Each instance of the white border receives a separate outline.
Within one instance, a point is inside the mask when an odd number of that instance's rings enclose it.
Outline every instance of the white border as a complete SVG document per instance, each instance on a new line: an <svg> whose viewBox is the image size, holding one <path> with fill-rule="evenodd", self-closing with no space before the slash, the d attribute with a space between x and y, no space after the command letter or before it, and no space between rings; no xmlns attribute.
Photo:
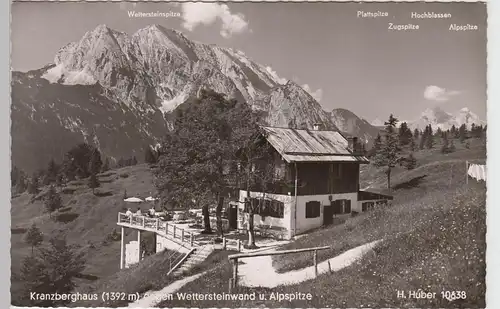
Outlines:
<svg viewBox="0 0 500 309"><path fill-rule="evenodd" d="M398 2L402 3L411 2L479 2L488 2L488 72L487 141L488 188L495 188L487 192L487 247L486 308L500 308L500 299L495 292L499 290L499 279L500 260L498 256L500 252L500 245L498 241L500 228L499 219L500 211L499 198L500 190L496 190L496 185L500 177L500 164L496 158L500 158L499 138L500 134L500 122L494 122L495 116L500 116L500 103L499 88L495 82L500 72L500 63L497 58L500 54L499 39L500 27L499 29L500 4L498 0L484 1L465 0L457 1L419 1L415 0L397 1L355 1L341 0L331 1L320 0L308 2ZM2 243L8 244L3 252L8 255L1 265L1 270L8 282L8 288L2 290L1 299L6 302L5 308L10 307L10 210L6 205L10 205L10 101L10 3L6 1L1 1L4 27L1 27L3 42L9 42L2 45L3 52L0 72L4 72L1 76L7 80L2 83L2 89L0 93L5 95L2 105L0 103L3 130L1 130L1 140L7 150L2 153L1 165L3 172L0 176L4 185L2 195L5 201L4 206L0 208L2 213L1 217L5 224L1 224L0 228L5 232L0 232ZM121 1L91 0L85 1L73 0L45 0L47 2L119 2ZM306 2L298 0L284 1L271 0L267 1L249 0L237 0L232 2ZM39 2L44 0L17 0L16 2ZM122 1L125 2L166 2L164 1ZM216 2L203 0L199 2ZM182 0L177 2L190 2Z"/></svg>

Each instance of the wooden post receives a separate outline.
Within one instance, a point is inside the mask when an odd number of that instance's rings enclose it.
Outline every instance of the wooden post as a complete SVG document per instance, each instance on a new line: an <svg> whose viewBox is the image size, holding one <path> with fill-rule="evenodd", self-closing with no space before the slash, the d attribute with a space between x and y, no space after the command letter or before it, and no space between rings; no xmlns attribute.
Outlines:
<svg viewBox="0 0 500 309"><path fill-rule="evenodd" d="M226 237L223 237L223 250L226 250Z"/></svg>
<svg viewBox="0 0 500 309"><path fill-rule="evenodd" d="M130 225L134 224L133 223L133 213L130 217Z"/></svg>
<svg viewBox="0 0 500 309"><path fill-rule="evenodd" d="M173 237L175 240L176 234L176 225L174 225L173 232Z"/></svg>
<svg viewBox="0 0 500 309"><path fill-rule="evenodd" d="M159 220L160 219L156 218L156 230L159 230Z"/></svg>
<svg viewBox="0 0 500 309"><path fill-rule="evenodd" d="M330 260L328 260L328 262L329 272L332 273L331 264L330 265Z"/></svg>
<svg viewBox="0 0 500 309"><path fill-rule="evenodd" d="M237 239L237 249L240 253L241 249L241 244L240 239Z"/></svg>
<svg viewBox="0 0 500 309"><path fill-rule="evenodd" d="M138 240L137 238L138 243L139 251L138 249L139 257L139 261L141 261L142 254L141 249L141 230L137 230L138 234Z"/></svg>
<svg viewBox="0 0 500 309"><path fill-rule="evenodd" d="M466 176L466 184L468 184L468 161L466 161L466 174L465 172Z"/></svg>
<svg viewBox="0 0 500 309"><path fill-rule="evenodd" d="M314 261L315 277L319 276L318 275L317 259L317 250L314 250L314 255L313 257Z"/></svg>
<svg viewBox="0 0 500 309"><path fill-rule="evenodd" d="M118 213L118 221L116 222L120 223L120 217L121 213Z"/></svg>
<svg viewBox="0 0 500 309"><path fill-rule="evenodd" d="M181 229L181 241L184 242L184 229Z"/></svg>
<svg viewBox="0 0 500 309"><path fill-rule="evenodd" d="M451 186L452 185L453 173L453 164L451 164L451 170L450 181L449 185Z"/></svg>
<svg viewBox="0 0 500 309"><path fill-rule="evenodd" d="M125 265L125 228L123 227L121 227L121 240L120 257L120 269L123 269Z"/></svg>
<svg viewBox="0 0 500 309"><path fill-rule="evenodd" d="M145 227L145 218L146 217L142 216L142 227Z"/></svg>
<svg viewBox="0 0 500 309"><path fill-rule="evenodd" d="M168 222L165 222L165 234L168 235Z"/></svg>
<svg viewBox="0 0 500 309"><path fill-rule="evenodd" d="M229 277L229 282L228 293L231 294L232 290L233 284L232 280L234 279L230 278Z"/></svg>
<svg viewBox="0 0 500 309"><path fill-rule="evenodd" d="M191 248L193 245L193 235L191 231L190 233L190 242Z"/></svg>
<svg viewBox="0 0 500 309"><path fill-rule="evenodd" d="M238 259L236 258L234 259L233 260L233 287L236 288L237 288L238 280Z"/></svg>

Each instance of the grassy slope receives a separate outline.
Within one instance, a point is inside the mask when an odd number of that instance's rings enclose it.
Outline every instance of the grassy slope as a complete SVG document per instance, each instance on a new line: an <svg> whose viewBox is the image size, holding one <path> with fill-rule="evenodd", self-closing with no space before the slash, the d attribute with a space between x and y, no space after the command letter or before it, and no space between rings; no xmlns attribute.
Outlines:
<svg viewBox="0 0 500 309"><path fill-rule="evenodd" d="M31 195L25 194L12 199L11 216L11 228L28 228L34 221L45 235L45 244L51 235L62 232L66 234L69 243L80 245L86 254L87 263L84 274L101 278L111 275L119 270L119 255L120 245L119 241L103 244L106 237L115 229L120 231L116 224L117 218L117 213L127 206L123 200L123 194L126 189L128 196L138 196L145 198L153 191L152 176L146 165L138 165L110 171L99 177L101 181L101 187L96 191L107 192L112 195L99 197L92 194L91 190L87 188L85 180L74 182L69 187L77 189L73 194L61 194L66 213L74 213L79 216L73 221L66 224L60 223L50 219L44 208L43 199L31 202ZM31 248L23 242L24 234L16 234L12 233L11 240L12 274L13 272L12 289L13 295L19 285L16 276L23 258L31 253ZM91 283L91 280L78 280L79 288ZM137 237L128 233L126 237ZM144 211L149 205L143 204Z"/></svg>
<svg viewBox="0 0 500 309"><path fill-rule="evenodd" d="M453 139L456 148L455 152L447 154L442 154L441 151L442 144L437 140L438 142L433 149L428 149L418 150L413 154L417 160L417 167L438 161L455 160L468 160L485 159L485 144L484 140L476 139L469 139L470 149L466 149L465 144L460 143L459 140ZM386 188L387 184L386 176L383 170L377 168L370 164L371 165L362 165L360 172L360 188L373 187L381 187ZM393 182L395 182L394 177L406 172L406 169L398 166L393 169L392 174ZM462 171L465 167L465 161L464 166L459 170Z"/></svg>
<svg viewBox="0 0 500 309"><path fill-rule="evenodd" d="M485 189L469 188L456 189L451 200L443 200L433 205L435 211L416 216L412 226L408 231L391 235L376 249L374 254L366 256L355 264L331 275L327 274L320 275L317 279L290 286L282 286L274 289L254 288L240 288L238 293L250 293L255 292L265 294L269 300L243 301L186 301L176 300L174 304L165 302L157 307L171 306L184 307L276 307L437 307L485 308L485 277ZM231 264L226 260L196 281L189 283L178 291L184 293L227 293L227 284L232 275ZM397 290L414 291L419 289L437 293L435 300L397 299ZM313 296L311 301L299 300L277 302L268 298L273 293L309 293ZM451 302L440 298L440 291L466 291L468 299ZM391 215L382 213L383 218ZM395 210L387 209L388 213Z"/></svg>
<svg viewBox="0 0 500 309"><path fill-rule="evenodd" d="M124 299L120 299L112 301L102 301L100 295L104 292L118 292L127 294L143 293L149 290L160 290L175 280L171 276L167 276L168 268L167 257L169 253L166 250L146 258L139 264L131 268L120 271L109 277L99 280L93 284L92 288L85 291L87 293L96 293L99 297L99 301L82 301L71 304L71 307L118 307L127 306L128 301ZM236 253L235 251L218 251L213 252L202 262L182 275L187 276L202 272L213 267L213 265L226 260L228 255Z"/></svg>
<svg viewBox="0 0 500 309"><path fill-rule="evenodd" d="M387 239L376 251L375 255L367 256L357 265L338 272L333 276L324 275L317 279L297 285L270 290L257 289L264 293L276 292L293 293L298 291L316 294L310 302L294 302L292 306L355 306L433 306L450 306L449 302L438 298L431 301L397 300L396 289L423 289L434 292L446 289L466 290L469 298L460 305L475 307L484 306L485 202L486 190L484 184L479 184L472 180L465 186L465 160L485 160L484 152L477 143L475 148L458 150L455 154L444 156L430 149L416 155L420 158L419 167L411 171L399 170L393 177L395 200L392 206L365 213L350 219L344 224L317 230L282 248L294 248L330 245L333 250L318 252L318 261L324 260L348 249L381 238ZM231 267L227 261L220 264L207 275L185 286L180 292L207 293L227 292L227 283L231 275ZM311 254L276 256L272 264L281 271L299 268L313 264ZM212 302L204 301L192 303L188 306L277 306L275 301L260 301L248 303L238 301ZM385 177L372 181L375 187L385 186ZM189 305L177 300L176 307ZM255 289L243 289L242 292L258 291ZM280 303L279 306L289 306L293 303Z"/></svg>
<svg viewBox="0 0 500 309"><path fill-rule="evenodd" d="M454 153L455 159L450 159L449 155L443 155L432 150L425 150L417 154L420 159L420 163L418 167L410 171L399 170L392 178L394 201L390 212L382 216L377 212L362 213L357 217L349 218L345 224L333 226L315 231L282 248L290 249L320 246L331 246L332 249L319 252L317 257L321 261L334 256L344 251L365 243L406 231L411 228L416 217L425 212L433 213L435 210L434 205L448 200L456 194L456 189L462 187L465 183L465 160L480 160L485 158L484 151L481 155L481 149L472 148L460 150ZM273 257L273 264L279 272L310 266L312 262L311 254L278 255ZM386 179L383 177L372 182L374 187L383 188L386 184ZM473 187L476 181L471 181ZM369 177L365 173L364 178Z"/></svg>

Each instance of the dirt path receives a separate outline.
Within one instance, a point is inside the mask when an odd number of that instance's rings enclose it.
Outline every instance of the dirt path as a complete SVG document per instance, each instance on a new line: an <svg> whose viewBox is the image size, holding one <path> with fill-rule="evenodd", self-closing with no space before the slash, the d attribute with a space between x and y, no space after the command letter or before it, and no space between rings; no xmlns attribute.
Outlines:
<svg viewBox="0 0 500 309"><path fill-rule="evenodd" d="M176 281L163 288L162 290L156 291L149 291L147 296L138 300L135 302L128 305L129 308L148 308L153 307L157 304L165 300L168 295L176 292L188 283L193 281L197 279L207 272L205 272L198 274L185 278ZM274 249L279 246L287 243L290 241L282 241L266 240L258 243L260 248L255 250L251 250L243 249L242 252L250 252L268 250Z"/></svg>
<svg viewBox="0 0 500 309"><path fill-rule="evenodd" d="M197 279L207 272L202 272L204 273L197 274L174 282L161 290L148 292L148 296L145 297L135 302L128 305L128 307L135 308L149 308L153 307L157 304L164 300L168 299L167 296L177 291L181 288L188 283L193 281Z"/></svg>
<svg viewBox="0 0 500 309"><path fill-rule="evenodd" d="M299 270L291 271L284 273L277 273L272 264L271 256L263 256L264 257L241 258L242 263L239 267L240 284L249 287L262 287L273 288L280 285L287 285L294 284L313 279L315 275L313 266L307 267ZM318 264L318 274L326 273L330 271L328 261L330 261L330 266L332 271L337 271L350 265L367 253L372 250L379 240L354 248L328 260ZM148 292L147 296L133 303L130 303L128 307L133 308L149 308L154 306L164 300L168 295L176 292L188 283L194 281L209 271L205 272L175 281L161 290ZM286 241L282 242L270 242L266 244L270 248L261 248L257 250L242 250L246 252L255 251L275 251L278 245L283 245ZM262 276L263 273L267 275Z"/></svg>
<svg viewBox="0 0 500 309"><path fill-rule="evenodd" d="M313 279L315 277L314 266L307 267L299 270L290 271L285 273L277 273L272 264L272 260L271 256L263 256L240 259L243 263L238 267L239 280L241 285L249 287L262 287L273 288L280 285L286 285L295 284L304 281ZM329 272L328 262L329 260L332 271L337 271L350 265L367 253L380 241L375 241L364 245L356 247L326 261L322 262L318 264L318 273L320 274ZM269 252L276 250L272 249ZM261 274L267 274L264 276Z"/></svg>

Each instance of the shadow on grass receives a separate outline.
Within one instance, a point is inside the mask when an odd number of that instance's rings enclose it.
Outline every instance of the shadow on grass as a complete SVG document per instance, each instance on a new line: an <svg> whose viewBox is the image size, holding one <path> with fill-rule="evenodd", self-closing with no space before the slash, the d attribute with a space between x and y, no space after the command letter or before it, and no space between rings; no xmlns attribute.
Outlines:
<svg viewBox="0 0 500 309"><path fill-rule="evenodd" d="M423 175L414 178L408 181L398 184L393 187L394 190L406 189L410 189L418 187L427 175Z"/></svg>
<svg viewBox="0 0 500 309"><path fill-rule="evenodd" d="M76 278L92 281L95 281L99 279L99 277L94 275L79 273L75 275L75 279Z"/></svg>
<svg viewBox="0 0 500 309"><path fill-rule="evenodd" d="M96 191L94 195L100 197L104 197L111 196L114 194L110 191L103 191L105 192Z"/></svg>
<svg viewBox="0 0 500 309"><path fill-rule="evenodd" d="M58 214L55 218L56 221L59 222L64 223L68 223L73 221L80 216L78 215L80 214L72 213L61 213L63 214Z"/></svg>
<svg viewBox="0 0 500 309"><path fill-rule="evenodd" d="M25 228L11 228L11 234L22 234L26 233L27 229Z"/></svg>

